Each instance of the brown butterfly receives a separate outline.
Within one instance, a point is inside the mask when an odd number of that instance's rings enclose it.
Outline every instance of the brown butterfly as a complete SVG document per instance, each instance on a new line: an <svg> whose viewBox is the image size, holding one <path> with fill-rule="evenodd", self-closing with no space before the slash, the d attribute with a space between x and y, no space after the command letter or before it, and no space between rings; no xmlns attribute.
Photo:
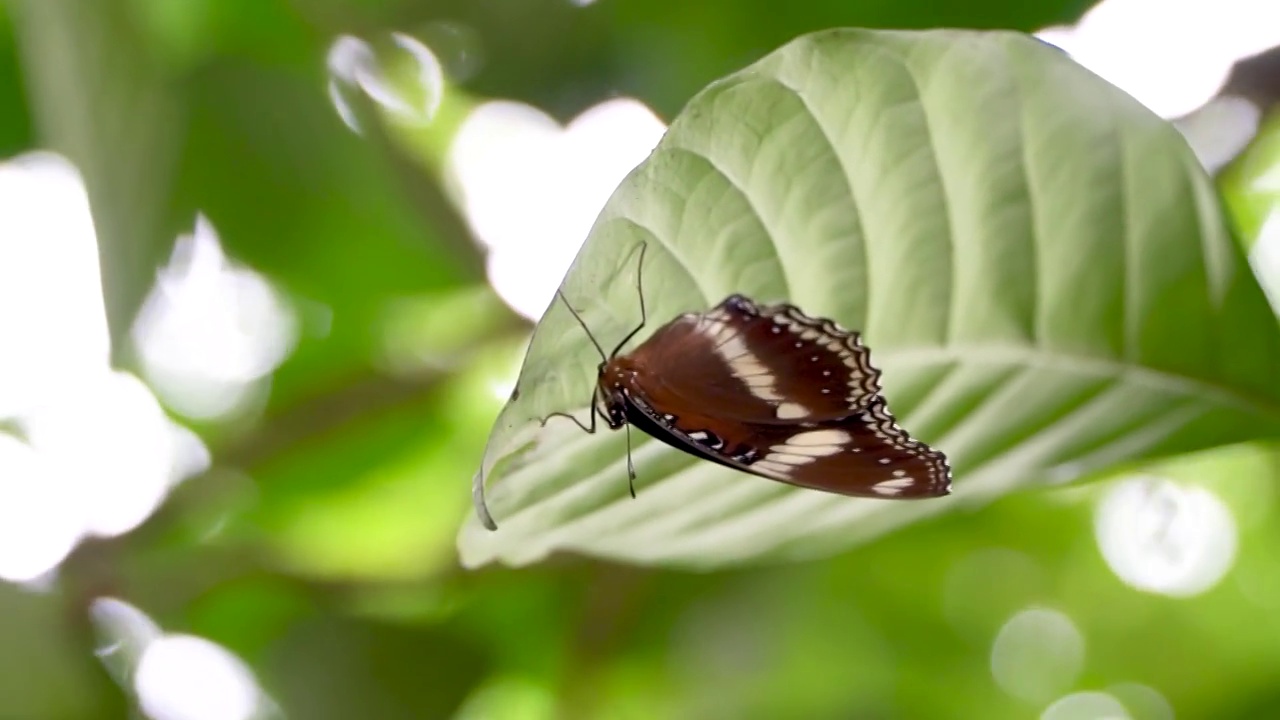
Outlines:
<svg viewBox="0 0 1280 720"><path fill-rule="evenodd" d="M894 421L881 394L880 377L857 333L845 330L831 320L811 318L790 304L760 305L741 295L731 295L709 311L679 315L626 355L619 352L645 326L646 319L640 269L636 270L642 321L607 355L563 294L557 294L584 329L601 356L589 425L564 412L550 415L570 418L588 433L596 433L598 415L612 431L632 425L672 447L730 468L798 486L852 496L903 499L939 497L950 493L951 473L945 455L912 437ZM628 468L633 498L635 472L628 450ZM639 264L642 270L645 246L641 246Z"/></svg>

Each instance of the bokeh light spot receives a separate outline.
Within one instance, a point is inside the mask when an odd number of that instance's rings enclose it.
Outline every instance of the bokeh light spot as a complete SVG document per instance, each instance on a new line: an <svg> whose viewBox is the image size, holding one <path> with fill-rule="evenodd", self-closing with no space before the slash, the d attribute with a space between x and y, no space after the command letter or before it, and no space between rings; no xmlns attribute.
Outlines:
<svg viewBox="0 0 1280 720"><path fill-rule="evenodd" d="M1112 696L1121 701L1132 720L1175 720L1175 713L1169 701L1158 691L1146 685L1129 682L1109 686L1106 691Z"/></svg>
<svg viewBox="0 0 1280 720"><path fill-rule="evenodd" d="M1068 695L1057 700L1041 714L1040 720L1127 720L1131 718L1123 704L1111 695L1099 692L1081 692Z"/></svg>
<svg viewBox="0 0 1280 720"><path fill-rule="evenodd" d="M1107 494L1098 507L1095 518L1095 534L1101 553L1112 570L1121 580L1140 590L1174 596L1192 596L1203 592L1216 585L1234 563L1237 546L1237 527L1229 510L1214 494L1203 488L1182 486L1159 478L1141 477L1118 482Z"/></svg>
<svg viewBox="0 0 1280 720"><path fill-rule="evenodd" d="M1084 638L1071 619L1059 611L1043 608L1028 608L1012 616L998 632L991 649L991 671L997 684L1010 695L1034 703L1044 702L1071 687L1080 673L1083 664L1085 648Z"/></svg>

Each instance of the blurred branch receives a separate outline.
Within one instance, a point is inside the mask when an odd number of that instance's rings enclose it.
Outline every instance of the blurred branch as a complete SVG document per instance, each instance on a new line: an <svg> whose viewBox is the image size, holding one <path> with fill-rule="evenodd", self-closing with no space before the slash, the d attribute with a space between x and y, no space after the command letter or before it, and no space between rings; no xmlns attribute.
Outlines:
<svg viewBox="0 0 1280 720"><path fill-rule="evenodd" d="M598 697L593 693L599 685L592 678L601 669L610 667L610 658L615 657L627 643L629 631L639 624L649 603L654 576L651 570L599 562L593 569L593 576L586 590L576 631L570 642L566 669L564 673L565 683L560 692L563 718L598 718Z"/></svg>
<svg viewBox="0 0 1280 720"><path fill-rule="evenodd" d="M429 176L422 164L407 156L379 122L369 122L367 136L371 144L388 162L395 178L410 201L409 205L419 214L425 225L433 229L433 239L439 242L453 257L469 277L485 278L484 257L469 228L453 201L444 193L442 180Z"/></svg>
<svg viewBox="0 0 1280 720"><path fill-rule="evenodd" d="M1172 121L1196 152L1202 163L1208 171L1215 174L1224 169L1250 146L1257 133L1262 121L1280 102L1280 45L1240 61L1234 65L1222 90L1202 107Z"/></svg>
<svg viewBox="0 0 1280 720"><path fill-rule="evenodd" d="M273 415L215 451L215 463L223 467L252 468L279 454L338 430L361 416L381 413L396 407L415 403L438 387L448 374L425 372L413 377L391 377L373 373L348 379L332 389L301 400Z"/></svg>
<svg viewBox="0 0 1280 720"><path fill-rule="evenodd" d="M354 115L362 136L374 153L388 164L391 175L401 188L409 204L423 221L424 226L432 229L432 239L444 247L468 277L485 278L484 256L455 204L444 192L443 173L425 163L422 158L412 156L396 138L392 128L388 128L386 119L376 104L365 93L353 93L348 108Z"/></svg>
<svg viewBox="0 0 1280 720"><path fill-rule="evenodd" d="M1220 95L1229 95L1246 99L1261 109L1264 114L1269 113L1280 101L1280 45L1239 61L1234 66Z"/></svg>

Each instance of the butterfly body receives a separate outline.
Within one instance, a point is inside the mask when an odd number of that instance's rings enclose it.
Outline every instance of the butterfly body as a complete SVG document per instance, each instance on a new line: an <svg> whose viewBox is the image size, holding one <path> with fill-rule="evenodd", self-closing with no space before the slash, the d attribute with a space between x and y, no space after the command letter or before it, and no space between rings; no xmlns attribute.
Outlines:
<svg viewBox="0 0 1280 720"><path fill-rule="evenodd" d="M846 331L830 320L811 318L790 304L762 305L734 294L709 311L678 316L629 353L615 352L599 365L593 409L614 431L628 424L677 449L730 468L798 486L847 495L888 498L920 498L947 495L950 490L950 469L943 454L912 438L894 421L880 392L879 375L857 333Z"/></svg>

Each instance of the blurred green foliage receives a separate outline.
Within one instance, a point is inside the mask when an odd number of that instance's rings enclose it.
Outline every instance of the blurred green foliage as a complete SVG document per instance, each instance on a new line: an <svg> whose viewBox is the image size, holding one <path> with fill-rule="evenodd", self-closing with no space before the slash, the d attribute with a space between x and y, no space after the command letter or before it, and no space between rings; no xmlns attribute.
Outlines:
<svg viewBox="0 0 1280 720"><path fill-rule="evenodd" d="M602 0L583 8L566 1L260 0L9 0L0 3L0 156L44 146L68 155L84 172L99 228L106 298L119 363L129 367L128 325L174 241L198 209L216 225L229 254L264 273L302 304L303 338L274 378L269 404L255 421L199 426L217 461L212 471L183 485L145 526L121 538L88 542L68 558L48 592L0 585L0 718L126 718L130 702L95 660L86 603L100 592L127 599L169 630L201 634L237 652L293 718L1022 718L1036 716L1047 702L1011 698L991 679L991 643L1003 622L1028 604L1052 607L1072 617L1086 641L1083 673L1062 692L1140 682L1164 693L1181 718L1258 718L1280 708L1280 597L1277 523L1271 489L1280 458L1263 446L1200 457L1193 474L1220 493L1241 521L1240 551L1233 573L1202 597L1177 599L1136 592L1115 577L1100 558L1090 520L1097 487L1030 493L903 530L829 561L710 574L655 571L562 557L529 569L464 572L455 563L453 537L469 510L469 482L499 403L490 386L511 376L528 330L485 287L482 257L446 195L433 154L374 123L362 137L345 128L326 96L325 52L338 33L422 32L443 20L471 29L482 63L457 100L508 97L530 102L564 119L612 94L635 95L669 120L696 90L804 32L832 26L1001 27L1029 30L1078 17L1087 1L830 0L786 5L763 1ZM439 301L484 331L468 335L418 311ZM387 324L407 329L402 349L421 362L388 366Z"/></svg>

